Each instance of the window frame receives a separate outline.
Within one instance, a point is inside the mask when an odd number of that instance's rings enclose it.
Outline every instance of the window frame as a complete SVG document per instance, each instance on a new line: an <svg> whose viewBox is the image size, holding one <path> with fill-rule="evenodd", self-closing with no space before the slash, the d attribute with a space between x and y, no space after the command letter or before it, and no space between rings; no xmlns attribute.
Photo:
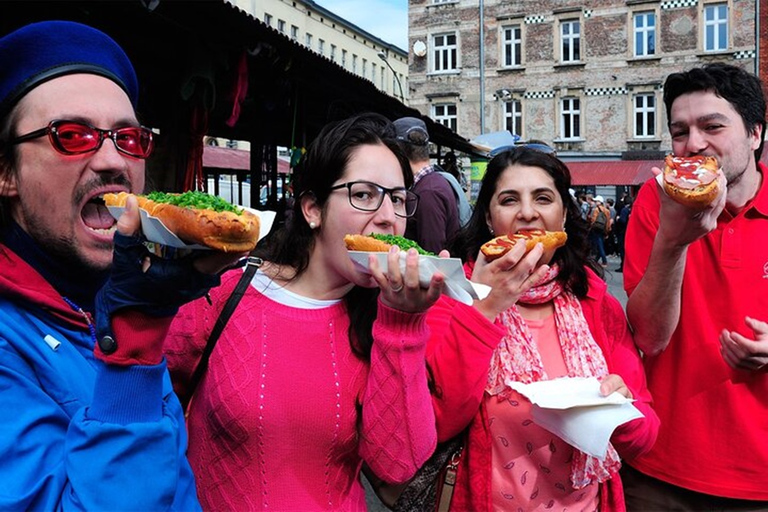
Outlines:
<svg viewBox="0 0 768 512"><path fill-rule="evenodd" d="M637 140L648 139L658 139L659 109L659 99L654 91L641 90L631 94L632 132L632 137ZM653 100L653 106L649 108L646 101L643 105L639 107L636 101L641 98L649 98ZM640 133L644 130L639 130L641 123L645 129L645 133ZM649 113L653 116L651 121L648 119ZM643 119L639 123L639 116Z"/></svg>
<svg viewBox="0 0 768 512"><path fill-rule="evenodd" d="M522 100L515 98L510 99L510 100L502 102L501 108L502 116L502 130L506 130L514 135L518 135L521 139L525 139L523 132L524 127L523 118L523 107Z"/></svg>
<svg viewBox="0 0 768 512"><path fill-rule="evenodd" d="M632 13L631 22L632 44L632 56L638 58L653 57L657 55L658 37L658 13L654 10L639 10ZM654 25L650 27L644 24L641 28L637 28L637 21L640 16L647 19L648 16L652 16ZM638 53L638 38L642 37L643 52ZM652 46L649 50L649 45L648 36L650 32Z"/></svg>
<svg viewBox="0 0 768 512"><path fill-rule="evenodd" d="M701 4L701 34L702 50L707 53L713 53L724 52L728 50L730 46L731 29L730 28L730 14L729 3L726 1L712 2ZM711 10L716 13L715 8L725 8L725 17L712 20L707 20L707 13ZM721 37L718 28L724 26L725 30L724 41L720 41ZM713 48L709 50L710 37L715 39L712 42ZM710 36L709 29L714 26L715 28ZM714 43L719 43L718 47L714 47Z"/></svg>
<svg viewBox="0 0 768 512"><path fill-rule="evenodd" d="M559 20L559 28L558 32L559 36L560 63L565 64L582 63L581 55L583 50L582 47L582 20L578 18L569 17ZM567 37L563 32L566 26L574 26L578 27L578 33L575 35L570 33ZM571 56L570 54L566 60L566 39L570 42L569 47ZM575 59L573 53L577 54ZM574 40L577 44L574 45Z"/></svg>
<svg viewBox="0 0 768 512"><path fill-rule="evenodd" d="M582 97L574 95L568 95L559 99L559 140L566 141L572 141L581 140L581 128L583 107L582 106ZM566 128L571 131L570 137L566 135ZM573 102L577 102L576 109L573 108ZM570 104L566 110L566 101Z"/></svg>
<svg viewBox="0 0 768 512"><path fill-rule="evenodd" d="M434 121L441 124L458 133L458 108L457 103L448 101L443 101L441 102L437 102L432 105L431 112L431 116ZM446 112L438 113L438 109L445 110L452 109L454 113Z"/></svg>
<svg viewBox="0 0 768 512"><path fill-rule="evenodd" d="M524 55L523 46L523 23L511 23L500 26L501 35L499 39L501 44L500 54L502 58L501 68L518 68L523 66ZM517 30L518 34L517 38L508 39L507 35L510 30ZM508 55L508 47L512 48L511 54ZM516 53L520 55L515 59ZM517 48L517 52L513 51Z"/></svg>
<svg viewBox="0 0 768 512"><path fill-rule="evenodd" d="M430 35L430 39L431 72L435 74L446 74L457 73L459 70L459 54L458 50L459 46L459 37L457 31L443 32ZM438 38L445 38L446 44L442 44L438 47L437 42ZM446 41L452 37L454 41L452 44ZM438 63L442 64L438 69Z"/></svg>

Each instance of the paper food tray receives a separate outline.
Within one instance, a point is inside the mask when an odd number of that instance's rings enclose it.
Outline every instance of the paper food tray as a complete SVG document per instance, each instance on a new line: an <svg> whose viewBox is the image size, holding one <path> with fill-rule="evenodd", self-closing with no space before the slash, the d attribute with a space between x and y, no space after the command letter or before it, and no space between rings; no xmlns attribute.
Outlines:
<svg viewBox="0 0 768 512"><path fill-rule="evenodd" d="M490 288L470 282L466 278L461 260L457 258L441 258L434 256L419 255L419 276L420 284L424 287L428 286L432 276L437 270L445 275L445 284L444 293L449 296L467 305L472 305L474 299L481 299L488 295ZM350 258L362 270L368 272L369 268L368 263L370 254L375 255L382 271L386 272L388 268L387 252L380 252L348 251ZM406 251L399 252L401 272L405 272L405 265Z"/></svg>
<svg viewBox="0 0 768 512"><path fill-rule="evenodd" d="M141 220L141 228L144 235L148 241L157 243L168 247L172 247L181 249L210 250L210 248L197 244L187 244L180 239L165 226L160 219L150 215L143 209L139 209ZM270 211L261 211L246 207L241 207L251 212L260 218L259 241L270 232L273 223L276 216L276 212ZM107 208L114 218L118 219L124 210L124 207L108 206Z"/></svg>

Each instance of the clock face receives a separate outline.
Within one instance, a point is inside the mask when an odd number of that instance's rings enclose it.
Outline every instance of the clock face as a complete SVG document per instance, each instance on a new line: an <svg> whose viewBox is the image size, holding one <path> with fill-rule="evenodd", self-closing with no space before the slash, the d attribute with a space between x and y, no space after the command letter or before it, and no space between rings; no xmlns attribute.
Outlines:
<svg viewBox="0 0 768 512"><path fill-rule="evenodd" d="M427 48L424 42L420 40L417 40L413 45L413 51L415 55L419 57L423 57L426 53Z"/></svg>

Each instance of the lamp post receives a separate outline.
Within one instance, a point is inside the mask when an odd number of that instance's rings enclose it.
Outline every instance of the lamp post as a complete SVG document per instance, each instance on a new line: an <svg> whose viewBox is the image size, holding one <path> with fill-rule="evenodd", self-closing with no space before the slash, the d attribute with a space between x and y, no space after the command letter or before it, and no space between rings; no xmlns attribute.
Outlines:
<svg viewBox="0 0 768 512"><path fill-rule="evenodd" d="M387 55L383 51L379 51L377 55L387 66L392 72L395 79L398 85L400 93L401 100L404 104L404 96L403 92L402 85L395 71L391 65L388 61Z"/></svg>

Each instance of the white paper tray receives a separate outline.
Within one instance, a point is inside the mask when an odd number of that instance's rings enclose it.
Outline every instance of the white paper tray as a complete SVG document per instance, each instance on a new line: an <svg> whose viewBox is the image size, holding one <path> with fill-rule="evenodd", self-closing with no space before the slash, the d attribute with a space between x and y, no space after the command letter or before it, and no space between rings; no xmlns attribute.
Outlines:
<svg viewBox="0 0 768 512"><path fill-rule="evenodd" d="M419 278L421 286L428 287L432 276L437 270L445 275L445 283L444 294L468 305L472 305L474 299L482 299L489 293L490 288L480 284L472 283L466 278L461 260L457 258L441 258L434 256L419 255ZM386 272L388 268L387 252L379 252L348 251L350 257L361 270L368 272L368 259L371 254L375 255L382 270ZM405 265L406 251L399 252L401 272L405 272Z"/></svg>

